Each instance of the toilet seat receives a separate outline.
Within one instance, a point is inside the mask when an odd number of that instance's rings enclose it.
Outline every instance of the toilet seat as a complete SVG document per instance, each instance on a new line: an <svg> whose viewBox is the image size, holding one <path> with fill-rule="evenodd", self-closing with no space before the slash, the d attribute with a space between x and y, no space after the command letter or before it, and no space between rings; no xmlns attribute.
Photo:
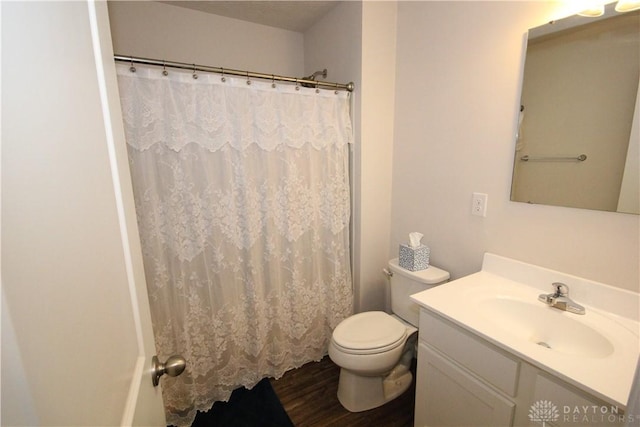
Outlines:
<svg viewBox="0 0 640 427"><path fill-rule="evenodd" d="M407 329L405 325L395 318L384 312L378 311L372 311L356 314L342 321L335 329L332 336L333 343L340 351L350 354L373 354L385 352L393 349L404 344L407 336Z"/></svg>

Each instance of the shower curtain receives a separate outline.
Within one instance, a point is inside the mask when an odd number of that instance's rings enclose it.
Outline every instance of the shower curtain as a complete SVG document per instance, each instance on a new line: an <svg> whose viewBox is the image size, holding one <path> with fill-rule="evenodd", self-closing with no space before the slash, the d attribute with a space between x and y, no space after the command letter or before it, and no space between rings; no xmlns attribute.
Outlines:
<svg viewBox="0 0 640 427"><path fill-rule="evenodd" d="M352 134L349 112L348 94L216 75L171 71L165 76L160 68L140 67L132 73L127 66L118 65L118 78L155 340L160 360L179 353L187 359L187 369L180 377L163 377L162 384L168 424L190 426L197 410L207 411L215 401L227 400L232 390L240 386L253 387L262 377L280 377L286 371L325 356L333 328L352 312L352 293L349 258L350 196L348 178L348 155Z"/></svg>

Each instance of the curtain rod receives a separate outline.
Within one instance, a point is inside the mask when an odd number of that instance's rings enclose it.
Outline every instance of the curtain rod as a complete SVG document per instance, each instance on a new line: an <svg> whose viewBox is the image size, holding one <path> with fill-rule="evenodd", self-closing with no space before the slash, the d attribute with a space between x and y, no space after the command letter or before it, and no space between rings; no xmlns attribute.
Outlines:
<svg viewBox="0 0 640 427"><path fill-rule="evenodd" d="M125 62L133 64L142 64L206 72L211 72L224 75L242 76L242 77L263 79L275 81L282 81L299 84L309 87L315 87L330 88L338 90L345 90L352 92L355 87L353 82L344 84L300 78L283 76L231 69L178 62L128 56L120 55L115 54L114 57L115 61Z"/></svg>

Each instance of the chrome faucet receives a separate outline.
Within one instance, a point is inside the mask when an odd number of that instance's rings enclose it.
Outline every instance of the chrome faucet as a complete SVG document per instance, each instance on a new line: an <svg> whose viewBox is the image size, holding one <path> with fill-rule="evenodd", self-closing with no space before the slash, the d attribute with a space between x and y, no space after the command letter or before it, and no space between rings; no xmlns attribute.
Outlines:
<svg viewBox="0 0 640 427"><path fill-rule="evenodd" d="M555 282L551 285L555 288L555 292L551 294L543 294L539 295L538 299L548 305L555 308L577 314L585 315L585 311L584 307L576 303L568 297L569 289L567 285L559 282Z"/></svg>

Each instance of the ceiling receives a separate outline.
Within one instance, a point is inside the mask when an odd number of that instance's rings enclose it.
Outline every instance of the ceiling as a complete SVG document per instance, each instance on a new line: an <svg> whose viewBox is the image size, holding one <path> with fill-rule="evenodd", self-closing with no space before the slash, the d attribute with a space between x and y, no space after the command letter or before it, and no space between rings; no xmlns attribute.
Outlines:
<svg viewBox="0 0 640 427"><path fill-rule="evenodd" d="M243 0L227 1L197 1L179 0L177 1L160 1L164 3L250 22L279 28L299 32L304 32L340 2L336 1L247 1Z"/></svg>

